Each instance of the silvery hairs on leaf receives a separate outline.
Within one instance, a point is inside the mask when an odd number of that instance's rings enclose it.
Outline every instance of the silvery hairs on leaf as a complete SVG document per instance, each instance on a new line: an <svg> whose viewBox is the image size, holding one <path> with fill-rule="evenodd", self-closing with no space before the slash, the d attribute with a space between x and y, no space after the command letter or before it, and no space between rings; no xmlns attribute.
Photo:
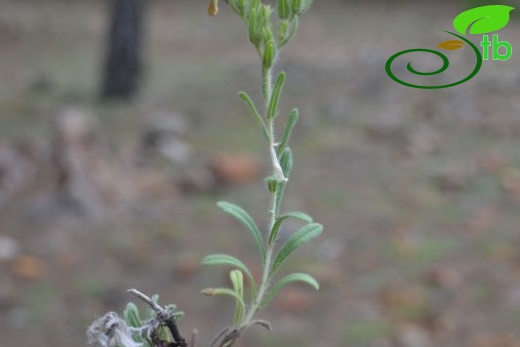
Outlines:
<svg viewBox="0 0 520 347"><path fill-rule="evenodd" d="M87 332L87 345L90 347L140 347L143 345L134 341L132 337L132 331L118 315L114 312L108 312L102 317L94 321L88 329Z"/></svg>

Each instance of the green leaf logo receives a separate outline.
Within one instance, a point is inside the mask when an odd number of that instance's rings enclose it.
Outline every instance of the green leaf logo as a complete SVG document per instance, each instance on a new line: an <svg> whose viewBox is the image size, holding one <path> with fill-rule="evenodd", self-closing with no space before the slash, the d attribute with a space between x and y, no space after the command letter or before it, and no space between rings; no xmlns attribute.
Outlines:
<svg viewBox="0 0 520 347"><path fill-rule="evenodd" d="M466 30L470 27L470 34L484 34L499 30L506 26L509 21L509 14L514 8L514 7L502 5L489 5L475 8L462 12L454 19L453 23L454 29L463 35L466 35Z"/></svg>

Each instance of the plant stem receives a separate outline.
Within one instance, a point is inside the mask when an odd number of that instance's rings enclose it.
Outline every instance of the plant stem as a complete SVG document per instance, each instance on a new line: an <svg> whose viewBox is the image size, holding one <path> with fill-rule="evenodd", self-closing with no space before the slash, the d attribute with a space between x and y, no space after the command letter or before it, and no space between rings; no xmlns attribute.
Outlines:
<svg viewBox="0 0 520 347"><path fill-rule="evenodd" d="M269 151L273 168L273 174L276 174L276 164L278 163L278 159L276 155L276 147L274 125L274 117L270 119L267 115L267 110L271 101L272 87L272 68L262 68L262 83L265 107L266 113L265 118L267 121L267 130ZM243 321L242 326L249 324L258 310L270 285L270 281L269 274L273 258L274 244L268 244L267 246L261 282L256 299L250 307ZM278 202L276 198L276 194L272 193L271 202L269 230L271 230L276 222L278 207Z"/></svg>

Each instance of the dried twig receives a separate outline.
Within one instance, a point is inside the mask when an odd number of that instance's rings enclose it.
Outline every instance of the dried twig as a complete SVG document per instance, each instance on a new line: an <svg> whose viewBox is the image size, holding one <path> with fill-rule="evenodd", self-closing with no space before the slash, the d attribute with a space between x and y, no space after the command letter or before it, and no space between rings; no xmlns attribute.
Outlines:
<svg viewBox="0 0 520 347"><path fill-rule="evenodd" d="M158 327L165 326L169 329L171 334L174 341L173 343L166 342L159 339L155 339L154 344L159 345L156 347L188 347L186 340L181 335L177 326L174 314L169 310L164 308L159 305L146 295L135 289L129 289L128 292L134 295L143 301L150 306L153 310L157 312L157 318L159 322Z"/></svg>

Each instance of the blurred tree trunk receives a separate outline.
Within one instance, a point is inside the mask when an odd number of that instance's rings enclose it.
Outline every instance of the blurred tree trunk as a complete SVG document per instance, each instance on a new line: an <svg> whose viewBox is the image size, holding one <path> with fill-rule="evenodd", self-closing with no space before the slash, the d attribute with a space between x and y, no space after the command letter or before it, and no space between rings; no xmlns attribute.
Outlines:
<svg viewBox="0 0 520 347"><path fill-rule="evenodd" d="M129 99L136 95L139 90L141 80L142 66L142 34L145 5L145 0L112 0L111 11L111 16L103 70L101 96L105 99Z"/></svg>

